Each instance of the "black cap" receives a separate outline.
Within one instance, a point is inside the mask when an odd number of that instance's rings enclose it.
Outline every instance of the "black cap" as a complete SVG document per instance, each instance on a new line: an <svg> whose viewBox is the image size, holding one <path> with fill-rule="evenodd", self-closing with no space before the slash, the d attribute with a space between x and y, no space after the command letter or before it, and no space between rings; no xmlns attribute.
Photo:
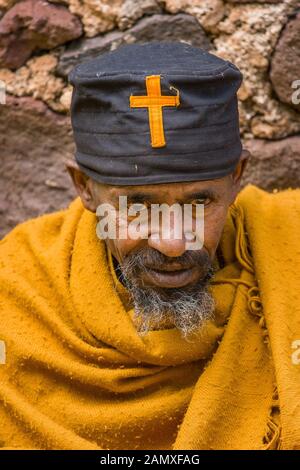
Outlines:
<svg viewBox="0 0 300 470"><path fill-rule="evenodd" d="M97 181L114 185L136 185L203 180L219 178L232 172L239 160L242 148L239 132L239 119L236 93L242 82L242 74L235 65L203 50L183 43L164 43L154 42L141 45L135 44L123 46L116 50L96 57L73 68L69 75L69 82L74 86L71 105L71 118L76 148L75 158L83 172Z"/></svg>

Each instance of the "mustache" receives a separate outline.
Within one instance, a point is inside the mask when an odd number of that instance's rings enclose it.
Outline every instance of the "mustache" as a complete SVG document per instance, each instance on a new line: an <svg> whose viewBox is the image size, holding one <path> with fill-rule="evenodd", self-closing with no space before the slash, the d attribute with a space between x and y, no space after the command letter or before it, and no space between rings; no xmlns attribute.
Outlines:
<svg viewBox="0 0 300 470"><path fill-rule="evenodd" d="M154 249L149 247L145 247L129 255L125 258L126 262L134 259L135 263L155 269L187 269L193 267L197 265L210 265L211 262L209 256L206 251L187 251L182 255L178 257L169 257L158 251Z"/></svg>
<svg viewBox="0 0 300 470"><path fill-rule="evenodd" d="M195 267L200 267L204 278L207 274L212 272L212 262L207 252L203 250L199 251L187 251L180 256L176 257L169 257L151 247L144 247L130 254L125 257L122 263L120 263L120 273L122 278L131 278L142 271L146 271L150 269L165 271L171 271L189 269Z"/></svg>

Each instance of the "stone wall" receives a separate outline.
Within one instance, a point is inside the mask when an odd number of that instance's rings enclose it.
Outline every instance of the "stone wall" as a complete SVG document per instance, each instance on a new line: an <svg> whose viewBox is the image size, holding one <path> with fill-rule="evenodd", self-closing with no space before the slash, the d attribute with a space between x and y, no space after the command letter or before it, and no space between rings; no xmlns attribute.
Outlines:
<svg viewBox="0 0 300 470"><path fill-rule="evenodd" d="M204 48L237 64L244 75L244 82L239 92L240 120L241 133L245 145L253 155L242 184L251 182L269 190L300 186L300 67L300 0L258 0L250 2L243 0L51 0L0 0L0 84L6 87L6 103L0 105L1 174L0 235L4 234L20 221L66 206L75 195L69 176L64 169L63 158L72 156L74 149L69 116L71 89L66 76L74 64L127 43L160 40L166 41L181 40Z"/></svg>

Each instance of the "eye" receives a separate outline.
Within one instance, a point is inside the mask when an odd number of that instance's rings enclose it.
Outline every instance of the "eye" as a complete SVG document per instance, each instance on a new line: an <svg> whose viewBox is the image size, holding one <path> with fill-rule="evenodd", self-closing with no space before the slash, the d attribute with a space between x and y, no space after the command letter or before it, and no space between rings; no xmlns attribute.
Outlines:
<svg viewBox="0 0 300 470"><path fill-rule="evenodd" d="M194 200L193 200L191 204L194 205L200 204L207 205L211 202L211 199L208 197L201 197L203 198L198 198Z"/></svg>
<svg viewBox="0 0 300 470"><path fill-rule="evenodd" d="M198 198L194 200L191 202L193 218L197 218L199 215L199 208L200 206L204 207L204 210L210 204L211 200L209 197L201 197L203 198Z"/></svg>

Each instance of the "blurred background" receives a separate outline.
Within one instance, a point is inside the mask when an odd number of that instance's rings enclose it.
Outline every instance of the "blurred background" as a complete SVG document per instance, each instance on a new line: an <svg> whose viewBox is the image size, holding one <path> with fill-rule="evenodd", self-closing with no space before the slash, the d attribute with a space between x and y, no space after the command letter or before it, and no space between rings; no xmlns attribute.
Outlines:
<svg viewBox="0 0 300 470"><path fill-rule="evenodd" d="M67 75L74 65L127 43L145 42L153 40L168 41L180 40L205 49L235 63L244 74L244 83L239 92L240 124L243 142L253 155L242 184L252 183L270 191L300 186L300 0L259 0L253 1L215 0L0 0L0 80L1 90L0 119L1 183L0 218L0 236L4 235L18 223L29 218L66 207L76 195L62 160L73 156L74 148L69 112L72 88L67 82Z"/></svg>

